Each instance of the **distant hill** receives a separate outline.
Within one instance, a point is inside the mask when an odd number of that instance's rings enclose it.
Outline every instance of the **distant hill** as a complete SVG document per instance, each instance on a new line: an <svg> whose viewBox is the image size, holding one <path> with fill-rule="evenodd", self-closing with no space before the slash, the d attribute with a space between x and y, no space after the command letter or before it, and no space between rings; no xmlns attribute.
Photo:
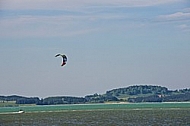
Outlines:
<svg viewBox="0 0 190 126"><path fill-rule="evenodd" d="M31 98L21 96L13 95L9 96L0 96L0 100L1 102L16 101L17 104L36 104L40 99L37 97L29 97Z"/></svg>
<svg viewBox="0 0 190 126"><path fill-rule="evenodd" d="M11 96L0 96L0 102L16 101L16 104L29 104L46 105L65 104L75 104L94 103L114 102L164 102L179 102L190 101L190 89L172 90L168 90L168 88L160 86L146 85L133 85L135 86L131 86L123 88L113 89L108 91L107 90L105 94L98 94L88 95L84 97L71 97L67 96L51 97L40 99L37 97L26 97L13 95Z"/></svg>
<svg viewBox="0 0 190 126"><path fill-rule="evenodd" d="M172 91L170 91L165 87L158 86L154 86L150 85L151 86L145 85L139 85L134 86L130 86L125 88L120 88L111 90L106 92L106 95L110 95L115 96L119 98L124 98L131 97L135 96L133 97L142 96L157 95L166 95L171 94Z"/></svg>
<svg viewBox="0 0 190 126"><path fill-rule="evenodd" d="M172 90L168 90L168 88L159 86L145 85L134 85L136 86L131 86L124 88L112 89L114 90L107 91L105 95L110 96L110 95L113 96L117 97L121 102L121 100L131 102L175 102L186 101L190 101L190 89Z"/></svg>

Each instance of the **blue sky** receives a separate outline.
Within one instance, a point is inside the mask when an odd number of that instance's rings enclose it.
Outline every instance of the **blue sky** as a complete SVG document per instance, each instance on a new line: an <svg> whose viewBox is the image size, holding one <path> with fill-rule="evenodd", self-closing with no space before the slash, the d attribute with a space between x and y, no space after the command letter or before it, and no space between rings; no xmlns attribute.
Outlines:
<svg viewBox="0 0 190 126"><path fill-rule="evenodd" d="M102 94L106 91L114 88L125 87L132 85L145 84L161 85L173 89L190 88L190 66L190 1L186 0L159 0L155 1L149 0L113 0L107 1L93 0L89 1L83 0L43 0L39 1L35 0L0 0L0 56L1 60L0 65L0 95L8 95L15 94L29 96L37 96L42 97L62 95L77 96L84 96L88 94L98 93ZM61 59L53 57L58 53L65 53L68 57L68 62L65 67L61 67Z"/></svg>

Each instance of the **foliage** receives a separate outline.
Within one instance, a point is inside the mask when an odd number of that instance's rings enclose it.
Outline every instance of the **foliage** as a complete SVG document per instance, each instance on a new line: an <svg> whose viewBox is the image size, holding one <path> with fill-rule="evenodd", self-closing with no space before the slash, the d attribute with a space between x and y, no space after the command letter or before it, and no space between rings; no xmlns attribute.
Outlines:
<svg viewBox="0 0 190 126"><path fill-rule="evenodd" d="M0 101L0 107L17 107L19 105L15 103L15 101Z"/></svg>
<svg viewBox="0 0 190 126"><path fill-rule="evenodd" d="M110 101L118 101L118 100L115 96L107 95L99 95L96 93L97 94L85 96L85 100L86 98L87 102L94 103L102 103Z"/></svg>
<svg viewBox="0 0 190 126"><path fill-rule="evenodd" d="M28 98L24 97L25 98L20 98L16 100L16 104L35 104L39 102L39 98L37 97L32 98Z"/></svg>
<svg viewBox="0 0 190 126"><path fill-rule="evenodd" d="M129 95L136 95L145 94L149 94L153 95L160 94L165 95L171 93L166 87L156 86L149 86L145 85L142 85L138 86L132 86L125 88L114 89L106 92L106 95L118 96L126 94Z"/></svg>
<svg viewBox="0 0 190 126"><path fill-rule="evenodd" d="M85 103L86 102L85 98L75 97L68 97L65 96L61 97L50 97L43 99L42 99L36 104L41 105L48 105L63 104L78 104Z"/></svg>
<svg viewBox="0 0 190 126"><path fill-rule="evenodd" d="M186 89L174 90L175 91L169 90L165 87L148 85L137 85L135 86L130 86L125 88L121 88L115 89L108 91L104 94L103 95L99 94L88 95L84 97L71 97L67 96L51 97L40 99L37 97L29 97L31 98L26 97L13 95L11 96L0 96L0 102L3 103L11 101L15 101L17 105L18 104L28 104L47 105L66 104L74 104L93 103L101 103L115 101L119 101L138 102L175 102L190 101L190 89ZM120 98L122 97L123 99Z"/></svg>
<svg viewBox="0 0 190 126"><path fill-rule="evenodd" d="M12 96L0 96L0 100L3 101L16 101L18 99L27 98L25 97L14 95L10 95Z"/></svg>
<svg viewBox="0 0 190 126"><path fill-rule="evenodd" d="M169 96L165 97L164 96L162 101L165 102L177 102L186 101L190 101L190 91L189 93L179 94Z"/></svg>
<svg viewBox="0 0 190 126"><path fill-rule="evenodd" d="M144 97L130 98L127 100L130 102L162 102L162 98L158 97L160 96L155 95L151 95L151 96Z"/></svg>

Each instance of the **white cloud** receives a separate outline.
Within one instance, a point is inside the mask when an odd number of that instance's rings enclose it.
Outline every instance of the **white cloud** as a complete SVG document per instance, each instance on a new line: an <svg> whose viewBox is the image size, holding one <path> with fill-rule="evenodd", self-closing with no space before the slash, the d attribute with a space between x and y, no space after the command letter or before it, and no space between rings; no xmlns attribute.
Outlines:
<svg viewBox="0 0 190 126"><path fill-rule="evenodd" d="M183 8L183 12L190 12L190 8L185 8L184 10Z"/></svg>
<svg viewBox="0 0 190 126"><path fill-rule="evenodd" d="M169 25L173 25L173 27L178 28L178 30L180 29L182 31L189 32L190 30L189 24L190 18L190 8L186 8L181 11L170 14L157 16L154 21L159 22L167 23Z"/></svg>
<svg viewBox="0 0 190 126"><path fill-rule="evenodd" d="M167 15L162 15L158 16L158 20L163 21L170 21L183 20L188 20L186 19L190 20L190 13L178 12L175 13Z"/></svg>
<svg viewBox="0 0 190 126"><path fill-rule="evenodd" d="M68 36L81 34L85 34L91 32L96 32L101 29L105 29L110 26L115 28L117 27L142 27L144 26L143 22L149 17L142 18L138 16L134 17L127 12L122 11L118 12L115 12L116 8L121 7L132 7L153 6L163 4L167 4L175 2L180 2L184 0L155 0L157 1L149 0L108 0L110 1L95 0L49 0L1 0L0 4L0 9L5 10L12 10L7 13L14 13L0 19L0 28L4 30L0 30L0 36L7 37L38 37L61 36ZM180 18L186 18L190 13L184 12L179 13L168 15L163 15L158 17L159 20L168 20ZM51 10L57 11L52 13ZM50 11L51 15L48 15ZM39 9L41 10L34 10Z"/></svg>
<svg viewBox="0 0 190 126"><path fill-rule="evenodd" d="M184 0L111 0L107 1L97 0L60 0L1 0L1 4L0 8L3 9L41 9L71 9L78 8L86 6L125 6L130 7L153 6L162 4L166 4L170 3L186 1Z"/></svg>
<svg viewBox="0 0 190 126"><path fill-rule="evenodd" d="M180 25L178 27L182 29L185 29L189 27L185 24Z"/></svg>
<svg viewBox="0 0 190 126"><path fill-rule="evenodd" d="M0 20L0 28L5 30L1 30L0 32L0 36L5 37L21 38L28 37L53 37L70 36L82 34L84 34L97 31L99 29L95 27L85 26L85 25L86 21L87 23L89 22L87 21L89 17L83 16L62 15L58 16L25 16L21 15L21 16L9 19L10 18L5 18ZM77 19L77 23L76 21Z"/></svg>
<svg viewBox="0 0 190 126"><path fill-rule="evenodd" d="M190 26L186 24L184 24L176 26L183 31L186 32L190 32Z"/></svg>

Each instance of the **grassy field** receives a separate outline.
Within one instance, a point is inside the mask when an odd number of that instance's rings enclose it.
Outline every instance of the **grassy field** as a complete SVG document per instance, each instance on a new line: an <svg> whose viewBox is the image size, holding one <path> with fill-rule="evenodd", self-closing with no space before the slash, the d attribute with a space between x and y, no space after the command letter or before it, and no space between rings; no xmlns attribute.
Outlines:
<svg viewBox="0 0 190 126"><path fill-rule="evenodd" d="M0 107L16 107L20 105L16 104L16 101L0 101Z"/></svg>
<svg viewBox="0 0 190 126"><path fill-rule="evenodd" d="M37 104L16 104L16 101L3 101L5 102L1 101L0 102L0 107L17 107L22 106L20 107L25 106L35 106Z"/></svg>

